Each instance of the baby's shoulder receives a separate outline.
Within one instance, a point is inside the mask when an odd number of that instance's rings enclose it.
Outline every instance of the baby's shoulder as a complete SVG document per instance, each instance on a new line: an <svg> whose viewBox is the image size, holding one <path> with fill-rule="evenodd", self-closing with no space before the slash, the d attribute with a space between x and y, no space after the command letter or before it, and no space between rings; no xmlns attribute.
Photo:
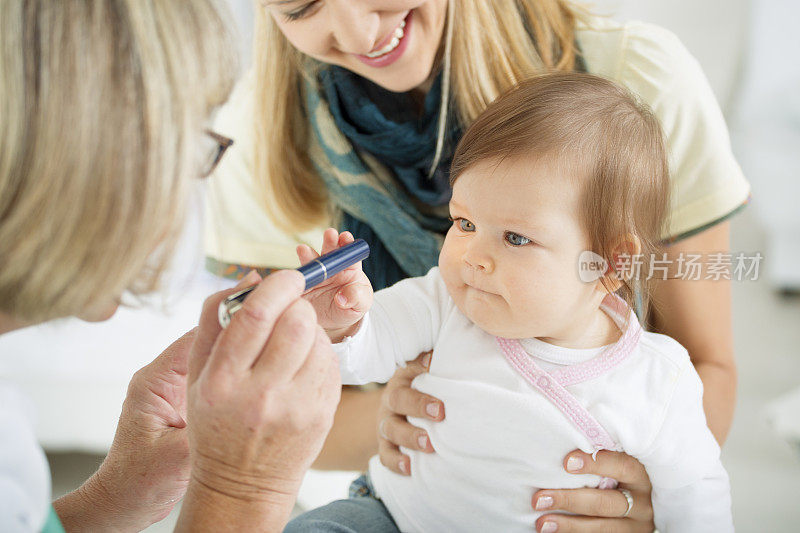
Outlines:
<svg viewBox="0 0 800 533"><path fill-rule="evenodd" d="M439 270L439 266L433 266L426 275L406 278L389 287L376 291L374 295L374 308L382 309L390 315L400 313L405 316L410 316L414 320L421 320L420 327L426 327L434 323L439 329L453 313L455 306Z"/></svg>
<svg viewBox="0 0 800 533"><path fill-rule="evenodd" d="M661 405L669 400L678 381L695 372L694 368L687 350L676 340L666 335L643 331L636 347L623 363L616 369L617 379L623 379L628 383L638 381L646 385L649 401Z"/></svg>
<svg viewBox="0 0 800 533"><path fill-rule="evenodd" d="M434 266L423 276L411 277L403 279L391 286L375 292L375 297L376 301L380 301L394 298L398 296L416 300L426 300L431 305L439 306L443 308L448 307L452 304L452 300L438 266Z"/></svg>
<svg viewBox="0 0 800 533"><path fill-rule="evenodd" d="M687 351L679 342L669 336L644 331L635 350L607 376L605 396L608 410L604 412L606 422L626 452L635 455L645 449L660 431L666 417L678 407L681 402L675 402L676 395L691 391L702 396L702 384L693 366Z"/></svg>
<svg viewBox="0 0 800 533"><path fill-rule="evenodd" d="M687 368L692 366L691 360L687 350L676 340L666 335L652 332L643 331L641 335L636 353L638 358L644 363L669 368L680 372Z"/></svg>

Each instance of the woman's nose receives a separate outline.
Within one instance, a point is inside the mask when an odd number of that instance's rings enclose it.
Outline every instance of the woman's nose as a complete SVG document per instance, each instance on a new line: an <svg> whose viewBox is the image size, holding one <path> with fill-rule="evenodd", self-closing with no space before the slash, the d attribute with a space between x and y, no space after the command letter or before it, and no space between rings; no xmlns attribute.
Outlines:
<svg viewBox="0 0 800 533"><path fill-rule="evenodd" d="M328 9L331 30L338 49L343 52L357 54L367 54L378 44L380 21L380 14L370 6L372 0L329 0Z"/></svg>

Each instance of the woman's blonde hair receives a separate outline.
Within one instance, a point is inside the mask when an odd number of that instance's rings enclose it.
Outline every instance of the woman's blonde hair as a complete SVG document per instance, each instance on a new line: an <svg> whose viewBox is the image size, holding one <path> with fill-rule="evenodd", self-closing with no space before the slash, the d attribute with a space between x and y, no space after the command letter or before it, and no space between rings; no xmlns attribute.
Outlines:
<svg viewBox="0 0 800 533"><path fill-rule="evenodd" d="M450 106L454 108L459 121L466 127L497 97L522 79L544 71L574 69L578 52L575 41L575 27L578 17L586 11L570 0L449 0L445 34L441 44L444 74L437 157L441 152L445 128L444 119ZM303 75L312 75L315 64L290 44L265 8L257 3L254 56L256 79L254 135L255 143L255 180L263 195L261 199L266 211L273 214L276 224L292 233L316 227L329 218L326 190L307 155L309 125L303 109Z"/></svg>
<svg viewBox="0 0 800 533"><path fill-rule="evenodd" d="M169 250L181 227L190 182L199 175L202 155L198 149L209 112L228 97L235 77L236 59L229 30L214 0L106 0L66 1L4 0L0 28L0 264L0 311L22 321L35 322L98 310L128 289L138 293L154 289L169 258Z"/></svg>
<svg viewBox="0 0 800 533"><path fill-rule="evenodd" d="M602 277L601 282L609 292L615 291L634 309L636 293L641 296L642 309L647 309L651 294L650 265L660 248L660 237L667 221L670 185L666 144L658 119L649 108L623 87L603 78L589 74L560 72L537 76L523 81L492 103L468 128L456 148L451 169L451 184L477 162L500 161L505 158L525 157L554 163L565 170L565 176L575 176L582 188L581 222L587 234L592 251L607 261L609 266L620 274ZM631 252L628 264L621 264L625 271L617 271L621 257L614 257L620 243L634 235L641 246L635 258ZM633 270L635 260L638 272Z"/></svg>

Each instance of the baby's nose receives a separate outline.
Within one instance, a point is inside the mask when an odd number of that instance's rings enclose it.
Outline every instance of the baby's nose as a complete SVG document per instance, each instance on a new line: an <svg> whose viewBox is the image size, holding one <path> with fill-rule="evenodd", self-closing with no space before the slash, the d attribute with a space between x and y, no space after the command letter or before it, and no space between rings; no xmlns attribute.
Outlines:
<svg viewBox="0 0 800 533"><path fill-rule="evenodd" d="M493 269L493 263L491 259L488 255L471 253L467 252L464 256L463 260L470 268L476 271L480 271L486 273L490 273Z"/></svg>

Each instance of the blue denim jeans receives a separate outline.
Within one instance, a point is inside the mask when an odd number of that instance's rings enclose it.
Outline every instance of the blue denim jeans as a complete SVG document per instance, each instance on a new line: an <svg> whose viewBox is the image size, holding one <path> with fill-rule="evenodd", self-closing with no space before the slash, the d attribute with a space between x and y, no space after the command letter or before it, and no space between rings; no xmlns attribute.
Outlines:
<svg viewBox="0 0 800 533"><path fill-rule="evenodd" d="M350 486L348 499L335 501L325 506L309 511L298 516L287 524L284 533L330 532L335 533L399 533L397 526L383 503L375 495L369 478L366 473L354 481Z"/></svg>

